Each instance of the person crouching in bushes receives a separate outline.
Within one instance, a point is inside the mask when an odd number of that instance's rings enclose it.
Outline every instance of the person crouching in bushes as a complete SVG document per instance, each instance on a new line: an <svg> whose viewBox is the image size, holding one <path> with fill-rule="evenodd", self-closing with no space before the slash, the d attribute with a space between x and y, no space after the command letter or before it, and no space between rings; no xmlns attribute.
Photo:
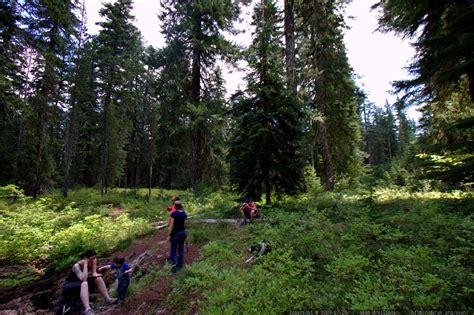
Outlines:
<svg viewBox="0 0 474 315"><path fill-rule="evenodd" d="M125 262L125 258L116 256L113 260L113 264L103 266L99 268L99 272L107 269L111 269L115 271L118 282L117 292L119 304L123 304L125 300L127 290L130 283L130 275L133 271Z"/></svg>
<svg viewBox="0 0 474 315"><path fill-rule="evenodd" d="M106 286L101 274L97 273L97 264L96 253L94 249L90 249L81 255L82 259L73 265L70 272L66 278L63 287L63 294L78 294L85 309L84 314L94 314L94 313L90 306L89 299L89 293L93 291L94 293L96 286L103 297L106 305L114 304L117 300L110 297L107 290Z"/></svg>
<svg viewBox="0 0 474 315"><path fill-rule="evenodd" d="M183 208L180 200L176 200L175 203L176 210L170 214L168 230L169 234L170 242L170 257L172 264L172 272L175 273L180 269L181 269L184 263L184 245L187 234L185 227L185 220L188 218ZM178 249L178 257L176 253Z"/></svg>
<svg viewBox="0 0 474 315"><path fill-rule="evenodd" d="M256 204L248 198L244 198L244 202L240 209L240 212L242 216L242 220L241 225L244 225L248 223L251 223L254 219L259 217L259 210Z"/></svg>

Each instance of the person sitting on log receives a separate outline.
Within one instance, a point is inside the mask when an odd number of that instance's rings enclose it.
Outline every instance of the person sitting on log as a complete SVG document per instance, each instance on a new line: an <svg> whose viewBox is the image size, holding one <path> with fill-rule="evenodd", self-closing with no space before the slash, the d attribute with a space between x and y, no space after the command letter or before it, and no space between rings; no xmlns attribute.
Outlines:
<svg viewBox="0 0 474 315"><path fill-rule="evenodd" d="M96 286L103 297L106 305L110 305L116 303L118 299L111 298L108 293L107 288L101 274L97 273L97 264L96 253L94 249L90 249L81 255L82 259L74 264L65 280L63 287L62 295L79 295L85 310L83 314L94 314L89 302L89 293L94 291Z"/></svg>

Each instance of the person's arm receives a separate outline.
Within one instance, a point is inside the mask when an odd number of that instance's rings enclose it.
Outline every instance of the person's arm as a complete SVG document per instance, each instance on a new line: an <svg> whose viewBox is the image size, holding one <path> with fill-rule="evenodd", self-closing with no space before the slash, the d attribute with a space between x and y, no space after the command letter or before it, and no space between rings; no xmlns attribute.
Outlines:
<svg viewBox="0 0 474 315"><path fill-rule="evenodd" d="M125 265L124 269L125 269L124 273L127 274L131 274L133 271L132 267L131 269L130 266L126 265Z"/></svg>
<svg viewBox="0 0 474 315"><path fill-rule="evenodd" d="M105 265L103 266L98 268L98 272L101 272L105 270L111 269L111 265Z"/></svg>
<svg viewBox="0 0 474 315"><path fill-rule="evenodd" d="M99 274L97 271L97 259L95 258L92 262L92 267L91 269L92 273L92 277L102 277L102 274Z"/></svg>
<svg viewBox="0 0 474 315"><path fill-rule="evenodd" d="M171 216L170 215L168 229L168 233L170 236L173 229L174 225L174 218Z"/></svg>
<svg viewBox="0 0 474 315"><path fill-rule="evenodd" d="M88 271L88 266L87 268L88 263L87 260L81 260L80 262L73 265L72 270L76 275L81 282L87 281ZM81 268L81 263L82 265L82 271Z"/></svg>

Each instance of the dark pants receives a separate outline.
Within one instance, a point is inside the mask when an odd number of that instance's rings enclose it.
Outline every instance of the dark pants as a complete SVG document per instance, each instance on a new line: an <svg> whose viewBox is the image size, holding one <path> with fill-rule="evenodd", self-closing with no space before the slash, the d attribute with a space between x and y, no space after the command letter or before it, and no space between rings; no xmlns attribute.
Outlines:
<svg viewBox="0 0 474 315"><path fill-rule="evenodd" d="M186 232L184 231L180 231L170 236L170 244L171 242L170 251L170 256L173 267L173 272L177 271L183 266L184 262L184 245L186 237ZM179 255L177 258L176 254L177 248L178 250Z"/></svg>
<svg viewBox="0 0 474 315"><path fill-rule="evenodd" d="M130 283L130 278L127 277L126 279L122 279L118 281L118 285L117 289L118 297L119 302L123 302L125 299L126 294L128 287Z"/></svg>
<svg viewBox="0 0 474 315"><path fill-rule="evenodd" d="M81 287L81 282L79 281L74 281L70 282L66 281L63 286L63 291L61 292L65 295L71 295L69 296L75 295L79 296L80 295ZM96 286L94 277L88 277L87 281L88 283L89 293L94 293L95 291Z"/></svg>

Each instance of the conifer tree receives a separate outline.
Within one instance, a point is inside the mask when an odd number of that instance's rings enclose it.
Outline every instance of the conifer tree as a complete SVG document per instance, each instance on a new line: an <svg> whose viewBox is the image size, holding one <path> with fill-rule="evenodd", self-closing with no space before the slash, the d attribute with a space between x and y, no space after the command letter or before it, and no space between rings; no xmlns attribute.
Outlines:
<svg viewBox="0 0 474 315"><path fill-rule="evenodd" d="M108 184L117 182L123 174L127 156L125 146L128 142L132 124L130 118L137 104L133 91L133 81L136 77L136 73L142 71L135 68L140 66L139 55L142 48L139 31L132 23L133 18L131 14L132 0L120 0L112 4L105 4L99 13L107 19L99 24L102 28L97 37L97 75L99 83L99 95L98 99L103 116L102 126L103 130L101 149L101 194L107 193Z"/></svg>
<svg viewBox="0 0 474 315"><path fill-rule="evenodd" d="M57 164L62 151L61 141L55 141L61 138L61 129L62 111L60 106L64 101L64 91L67 66L66 61L72 37L76 32L78 21L76 14L77 3L73 0L67 0L59 2L55 0L44 0L40 1L28 1L24 4L27 8L25 16L25 24L28 25L29 37L35 53L34 67L32 74L34 80L32 96L29 100L32 115L29 119L29 142L33 148L33 168L30 173L33 177L28 185L33 196L53 187L57 169Z"/></svg>
<svg viewBox="0 0 474 315"><path fill-rule="evenodd" d="M70 136L75 137L74 146L71 153L71 162L70 183L73 185L77 183L83 185L92 186L98 183L100 179L100 152L101 136L102 132L101 128L100 109L97 100L97 84L94 69L96 65L96 49L93 41L87 41L79 51L75 65L74 77L77 81L71 88L71 105L69 121L68 120L69 127L75 126ZM75 123L71 123L73 112L75 116Z"/></svg>
<svg viewBox="0 0 474 315"><path fill-rule="evenodd" d="M210 137L209 131L213 129L213 123L207 119L217 114L210 111L213 106L206 103L203 97L212 85L212 78L215 73L215 64L218 58L230 59L233 46L224 36L223 32L234 32L233 22L238 18L239 8L237 1L228 0L218 1L209 0L185 1L168 0L162 2L165 14L163 14L165 37L170 44L172 40L177 40L190 60L190 71L188 96L187 117L190 122L188 130L190 147L189 151L190 157L189 185L192 189L200 182L207 171L205 168L208 163L206 153L214 150L214 148L206 147L216 142L209 141Z"/></svg>
<svg viewBox="0 0 474 315"><path fill-rule="evenodd" d="M324 1L317 1L303 2L299 7L299 15L302 21L301 28L303 33L301 53L300 58L306 63L301 67L303 97L312 118L311 125L317 140L317 148L315 161L322 160L322 165L317 170L325 184L326 190L333 190L336 176L342 177L348 175L352 177L356 176L360 170L362 156L361 149L361 127L358 109L360 104L357 89L352 78L352 70L349 65L344 47L342 29L345 25L340 9L344 2Z"/></svg>
<svg viewBox="0 0 474 315"><path fill-rule="evenodd" d="M472 152L472 122L473 118L472 105L474 101L474 39L472 35L474 31L474 6L471 0L449 1L405 1L381 0L373 7L380 10L379 27L383 32L395 31L399 35L413 40L416 51L416 55L409 69L413 79L395 82L395 92L405 92L402 101L408 104L413 103L423 104L421 124L422 137L420 143L423 150L424 172L427 177L441 179L452 186L471 182L473 177L472 167L474 159Z"/></svg>
<svg viewBox="0 0 474 315"><path fill-rule="evenodd" d="M91 80L87 76L87 63L85 65L81 55L87 51L83 49L87 38L85 3L83 1L79 8L80 14L80 21L76 38L72 48L71 57L72 68L70 76L69 98L68 100L69 110L67 114L67 121L64 140L63 175L63 196L67 198L71 169L76 152L76 148L78 137L78 122L80 113L78 103L84 99L90 92L88 84Z"/></svg>
<svg viewBox="0 0 474 315"><path fill-rule="evenodd" d="M391 107L386 104L385 109L372 105L367 107L367 125L365 126L366 132L366 151L368 154L370 165L378 165L390 162L397 154L398 149L397 138L397 127Z"/></svg>
<svg viewBox="0 0 474 315"><path fill-rule="evenodd" d="M0 4L0 144L0 165L3 165L0 171L0 183L8 184L11 179L17 184L18 165L16 153L20 143L24 129L25 109L25 105L20 95L24 81L21 68L19 65L23 63L22 57L22 47L25 45L24 40L24 35L19 26L22 21L21 15L18 12L16 1L1 1Z"/></svg>
<svg viewBox="0 0 474 315"><path fill-rule="evenodd" d="M394 31L404 37L414 39L417 52L414 62L408 67L414 79L395 83L398 90L404 90L408 92L407 96L414 96L419 101L427 98L432 99L443 95L446 89L450 89L450 85L459 83L463 76L467 77L471 102L474 102L474 66L472 60L474 60L474 22L474 6L471 0L444 1L422 0L381 0L373 7L380 9L379 25L381 30L385 32Z"/></svg>
<svg viewBox="0 0 474 315"><path fill-rule="evenodd" d="M157 75L154 91L158 104L158 109L157 126L155 136L155 144L159 149L157 152L154 175L153 177L156 184L169 189L173 185L179 187L189 187L189 138L186 133L188 120L186 113L186 105L190 99L190 62L186 56L186 48L178 37L173 37L164 48L150 54L150 66L155 72L159 71L159 75Z"/></svg>
<svg viewBox="0 0 474 315"><path fill-rule="evenodd" d="M259 199L264 193L267 204L271 202L271 193L292 193L303 189L304 183L300 170L302 166L301 143L301 128L302 114L296 103L292 101L285 88L284 63L283 59L282 36L278 22L280 18L273 0L265 0L255 8L252 25L256 27L252 43L247 52L251 72L246 78L248 85L248 90L235 95L233 109L235 125L229 155L231 182L236 185L238 191L247 196Z"/></svg>

